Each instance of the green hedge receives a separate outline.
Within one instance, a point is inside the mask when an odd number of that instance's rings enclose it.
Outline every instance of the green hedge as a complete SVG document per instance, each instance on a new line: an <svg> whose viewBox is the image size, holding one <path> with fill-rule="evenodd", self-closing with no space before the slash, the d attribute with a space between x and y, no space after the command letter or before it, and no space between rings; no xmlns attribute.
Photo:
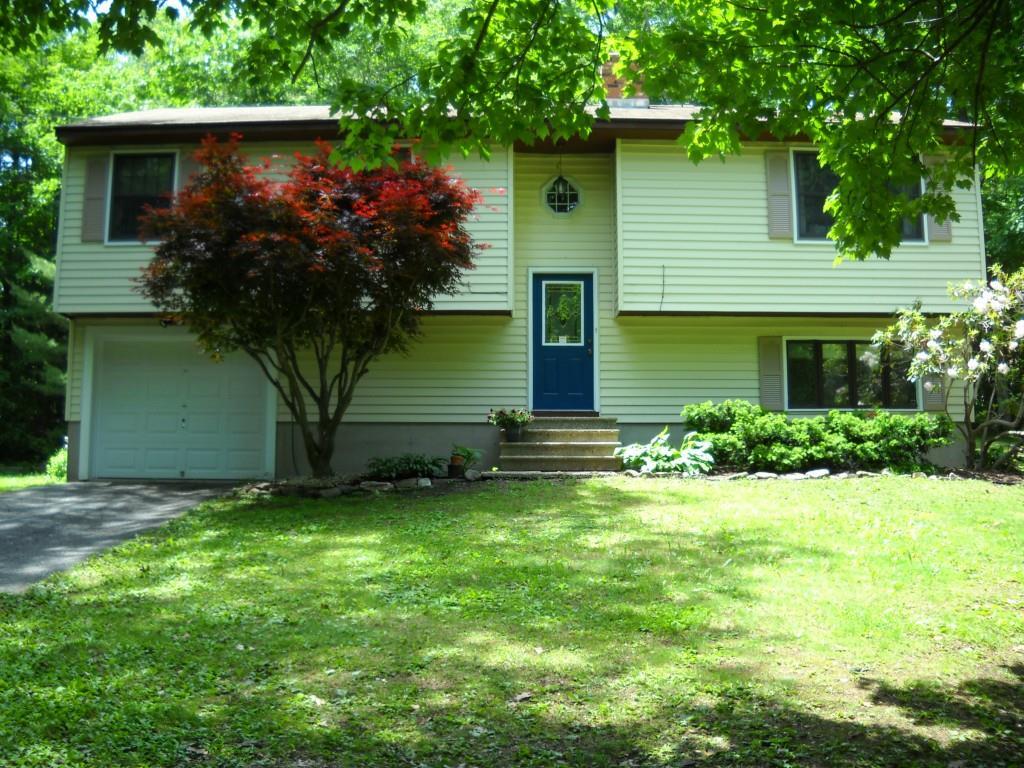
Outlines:
<svg viewBox="0 0 1024 768"><path fill-rule="evenodd" d="M727 401L717 404L709 402L685 406L682 416L688 428L697 432L696 439L709 441L717 466L757 471L791 472L817 468L844 470L889 468L898 471L911 471L929 466L923 455L928 449L948 444L954 427L947 417L921 413L908 415L885 412L830 411L826 416L790 418L745 401Z"/></svg>

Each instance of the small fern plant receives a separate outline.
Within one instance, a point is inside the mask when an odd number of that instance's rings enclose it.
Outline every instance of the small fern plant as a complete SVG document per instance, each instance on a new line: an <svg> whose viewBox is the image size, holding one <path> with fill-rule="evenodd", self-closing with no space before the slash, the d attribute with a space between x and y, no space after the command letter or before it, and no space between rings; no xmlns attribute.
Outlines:
<svg viewBox="0 0 1024 768"><path fill-rule="evenodd" d="M691 432L685 435L679 449L669 443L669 430L667 426L646 444L636 443L620 447L615 450L615 455L622 458L624 468L636 470L643 474L662 473L676 473L691 477L703 475L709 472L714 466L714 459L710 451L711 442L695 439L696 432Z"/></svg>

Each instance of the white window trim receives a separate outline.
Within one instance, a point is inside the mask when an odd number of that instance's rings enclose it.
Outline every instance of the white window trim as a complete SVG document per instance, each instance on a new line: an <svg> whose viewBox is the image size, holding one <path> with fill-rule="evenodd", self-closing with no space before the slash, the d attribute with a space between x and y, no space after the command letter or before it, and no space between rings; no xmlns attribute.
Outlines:
<svg viewBox="0 0 1024 768"><path fill-rule="evenodd" d="M584 281L576 280L541 280L541 291L542 312L541 321L541 344L545 347L561 348L572 347L581 347L585 345L585 320L587 308L586 304L587 300ZM576 285L580 286L581 308L580 326L581 334L581 340L577 343L550 343L546 341L547 335L546 321L547 317L546 290L547 285Z"/></svg>
<svg viewBox="0 0 1024 768"><path fill-rule="evenodd" d="M542 208L550 215L558 219L564 219L570 217L580 209L585 203L585 198L583 189L573 176L564 173L561 173L550 176L541 187L539 197ZM570 183L576 191L578 196L578 201L576 206L573 210L561 212L555 211L547 204L546 196L549 188L553 182L559 178L560 176Z"/></svg>
<svg viewBox="0 0 1024 768"><path fill-rule="evenodd" d="M108 165L108 176L106 186L106 196L104 210L104 246L121 247L127 246L135 247L159 244L160 241L120 240L110 240L110 216L112 201L112 186L116 156L129 155L174 155L174 168L171 193L175 194L178 190L181 163L180 158L181 150L177 148L146 148L144 149L122 150L115 150L110 153Z"/></svg>
<svg viewBox="0 0 1024 768"><path fill-rule="evenodd" d="M533 401L534 347L533 339L534 327L534 297L533 284L535 275L553 274L591 275L592 279L593 305L593 379L594 411L600 413L601 409L600 396L600 347L599 338L600 318L598 314L600 293L599 288L599 268L568 268L564 267L527 267L527 318L528 322L527 335L527 407L532 412L534 405Z"/></svg>
<svg viewBox="0 0 1024 768"><path fill-rule="evenodd" d="M829 244L835 247L835 241L828 238L800 238L799 233L799 205L797 179L797 175L794 156L798 153L811 154L818 154L819 150L805 147L789 147L789 165L793 237L794 244L801 245L821 246L823 244ZM899 247L921 247L929 245L927 215L921 214L923 238L919 240L901 240ZM925 181L923 177L919 179L921 194L925 193Z"/></svg>
<svg viewBox="0 0 1024 768"><path fill-rule="evenodd" d="M823 414L833 410L848 412L867 412L881 410L894 413L914 413L923 412L923 391L921 379L915 382L917 404L916 408L856 408L852 407L838 408L791 408L789 404L788 371L788 341L809 341L871 343L870 338L862 339L850 334L838 335L819 335L782 336L782 369L784 404L784 411L801 414Z"/></svg>

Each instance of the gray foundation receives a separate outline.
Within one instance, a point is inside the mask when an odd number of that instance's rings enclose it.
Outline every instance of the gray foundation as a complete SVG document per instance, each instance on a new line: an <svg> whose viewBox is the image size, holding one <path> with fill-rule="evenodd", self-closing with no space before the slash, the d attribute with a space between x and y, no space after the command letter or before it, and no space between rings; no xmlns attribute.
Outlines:
<svg viewBox="0 0 1024 768"><path fill-rule="evenodd" d="M333 468L339 475L351 475L363 472L369 459L375 457L392 457L405 453L425 454L429 457L449 457L453 443L482 450L484 455L476 468L489 470L498 463L499 430L485 423L342 423L337 434ZM276 475L281 478L309 475L309 470L300 430L293 422L277 423L276 460Z"/></svg>
<svg viewBox="0 0 1024 768"><path fill-rule="evenodd" d="M79 421L72 421L67 423L66 427L66 431L68 442L68 481L75 481L79 480L79 466L81 429Z"/></svg>

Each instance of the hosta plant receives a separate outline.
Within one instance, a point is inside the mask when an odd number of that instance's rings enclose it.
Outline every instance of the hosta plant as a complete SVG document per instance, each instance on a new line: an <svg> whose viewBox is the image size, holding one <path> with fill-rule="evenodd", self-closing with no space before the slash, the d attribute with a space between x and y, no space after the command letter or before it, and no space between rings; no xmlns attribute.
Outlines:
<svg viewBox="0 0 1024 768"><path fill-rule="evenodd" d="M695 439L695 432L690 432L684 437L679 449L669 443L669 431L667 426L646 444L636 443L620 447L615 450L615 455L621 457L624 468L638 471L643 474L662 473L678 473L688 476L697 476L705 474L711 470L714 465L709 442Z"/></svg>

